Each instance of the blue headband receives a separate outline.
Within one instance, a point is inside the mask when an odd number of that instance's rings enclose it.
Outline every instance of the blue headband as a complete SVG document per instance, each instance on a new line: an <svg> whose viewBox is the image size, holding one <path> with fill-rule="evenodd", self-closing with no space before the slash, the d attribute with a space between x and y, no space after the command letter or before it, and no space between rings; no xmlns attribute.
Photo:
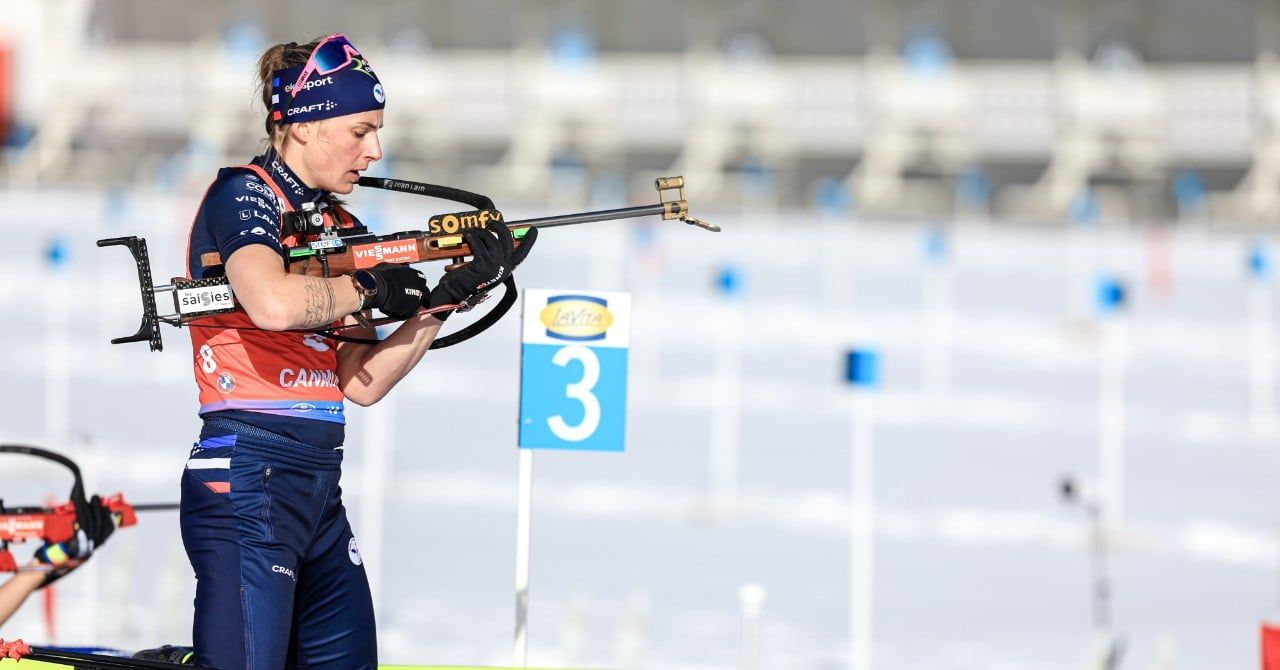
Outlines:
<svg viewBox="0 0 1280 670"><path fill-rule="evenodd" d="M385 108L385 96L379 80L364 58L356 58L346 67L326 75L312 74L297 93L291 89L304 68L300 66L278 70L273 73L272 86L272 118L278 123L295 123L329 118Z"/></svg>

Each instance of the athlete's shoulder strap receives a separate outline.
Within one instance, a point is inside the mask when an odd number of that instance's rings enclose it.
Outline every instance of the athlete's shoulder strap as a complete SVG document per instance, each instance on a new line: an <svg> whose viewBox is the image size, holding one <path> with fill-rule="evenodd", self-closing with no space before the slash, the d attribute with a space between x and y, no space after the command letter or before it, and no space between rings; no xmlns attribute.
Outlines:
<svg viewBox="0 0 1280 670"><path fill-rule="evenodd" d="M260 166L251 163L246 165L233 166L227 169L238 170L248 170L255 174L265 182L273 191L276 195L284 211L293 211L294 208L282 189L271 177L267 171Z"/></svg>

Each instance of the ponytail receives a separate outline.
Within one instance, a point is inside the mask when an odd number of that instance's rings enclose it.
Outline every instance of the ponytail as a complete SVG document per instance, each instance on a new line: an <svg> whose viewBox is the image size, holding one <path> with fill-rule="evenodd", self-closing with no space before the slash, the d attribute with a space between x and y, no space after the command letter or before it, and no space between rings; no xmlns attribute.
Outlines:
<svg viewBox="0 0 1280 670"><path fill-rule="evenodd" d="M304 44L293 42L277 44L270 47L263 53L258 62L258 82L261 92L261 98L266 110L264 125L269 145L274 146L274 142L283 124L272 119L272 78L275 71L287 68L304 66L320 40L313 40Z"/></svg>

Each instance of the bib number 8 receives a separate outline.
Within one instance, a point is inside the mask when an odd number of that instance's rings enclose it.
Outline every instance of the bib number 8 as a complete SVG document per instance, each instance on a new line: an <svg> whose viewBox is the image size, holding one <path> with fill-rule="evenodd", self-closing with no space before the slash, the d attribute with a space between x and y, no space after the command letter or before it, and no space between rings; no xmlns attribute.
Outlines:
<svg viewBox="0 0 1280 670"><path fill-rule="evenodd" d="M217 364L212 349L208 344L203 344L198 351L198 356L200 357L202 370L206 373L213 373L217 368Z"/></svg>
<svg viewBox="0 0 1280 670"><path fill-rule="evenodd" d="M579 345L573 345L558 349L551 362L564 368L570 361L580 361L583 367L583 375L579 381L566 385L566 398L577 401L583 405L583 419L576 425L568 425L560 415L551 416L547 421L550 429L555 436L565 441L578 442L584 440L591 436L599 426L601 415L600 403L593 391L599 380L600 366L599 359L591 348Z"/></svg>

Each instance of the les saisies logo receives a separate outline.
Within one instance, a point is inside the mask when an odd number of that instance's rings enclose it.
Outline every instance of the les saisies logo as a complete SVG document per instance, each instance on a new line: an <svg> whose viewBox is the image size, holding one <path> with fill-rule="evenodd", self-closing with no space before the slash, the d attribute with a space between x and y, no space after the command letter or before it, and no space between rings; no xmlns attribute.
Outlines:
<svg viewBox="0 0 1280 670"><path fill-rule="evenodd" d="M539 321L545 326L547 336L556 339L572 341L591 341L605 339L608 328L614 324L614 315L609 311L606 299L585 295L562 295L548 297L547 305L539 314Z"/></svg>

